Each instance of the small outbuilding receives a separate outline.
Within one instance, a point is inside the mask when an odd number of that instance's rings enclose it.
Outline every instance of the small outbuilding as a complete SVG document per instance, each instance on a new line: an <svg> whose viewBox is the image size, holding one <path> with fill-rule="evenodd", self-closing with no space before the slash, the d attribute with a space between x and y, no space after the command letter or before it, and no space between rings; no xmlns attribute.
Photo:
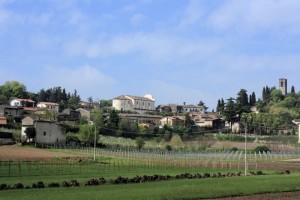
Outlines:
<svg viewBox="0 0 300 200"><path fill-rule="evenodd" d="M57 124L57 122L48 120L35 120L34 122L34 126L36 130L36 133L35 142L41 144L65 144L66 142L66 129Z"/></svg>

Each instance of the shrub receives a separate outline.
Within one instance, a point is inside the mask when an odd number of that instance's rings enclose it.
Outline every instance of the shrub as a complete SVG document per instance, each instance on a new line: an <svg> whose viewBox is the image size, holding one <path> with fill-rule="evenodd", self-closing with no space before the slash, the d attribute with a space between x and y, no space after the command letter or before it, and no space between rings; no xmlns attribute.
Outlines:
<svg viewBox="0 0 300 200"><path fill-rule="evenodd" d="M137 137L135 140L137 147L139 150L145 145L145 140L141 137Z"/></svg>
<svg viewBox="0 0 300 200"><path fill-rule="evenodd" d="M58 183L53 183L55 182L48 184L48 187L60 187L60 184Z"/></svg>
<svg viewBox="0 0 300 200"><path fill-rule="evenodd" d="M170 141L171 145L177 147L175 148L179 148L183 146L183 143L181 138L180 135L176 134L174 134L171 139Z"/></svg>
<svg viewBox="0 0 300 200"><path fill-rule="evenodd" d="M256 152L267 152L271 150L266 146L257 146L255 149Z"/></svg>
<svg viewBox="0 0 300 200"><path fill-rule="evenodd" d="M14 186L15 189L23 189L24 187L25 186L21 183L16 183Z"/></svg>
<svg viewBox="0 0 300 200"><path fill-rule="evenodd" d="M165 149L168 151L172 151L172 146L168 144L168 145L165 146Z"/></svg>
<svg viewBox="0 0 300 200"><path fill-rule="evenodd" d="M238 151L238 148L236 147L232 147L230 150L230 152L234 152Z"/></svg>

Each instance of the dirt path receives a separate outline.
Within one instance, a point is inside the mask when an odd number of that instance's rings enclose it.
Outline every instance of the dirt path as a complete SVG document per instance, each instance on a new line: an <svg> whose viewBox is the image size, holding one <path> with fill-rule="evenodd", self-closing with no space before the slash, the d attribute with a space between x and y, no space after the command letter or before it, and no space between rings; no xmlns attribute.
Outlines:
<svg viewBox="0 0 300 200"><path fill-rule="evenodd" d="M65 153L59 152L52 152L41 149L29 147L20 146L16 145L3 145L5 146L0 146L0 160L31 160L44 159L42 160L58 157L70 157L75 156L72 154Z"/></svg>
<svg viewBox="0 0 300 200"><path fill-rule="evenodd" d="M247 196L228 197L226 198L217 198L213 200L299 200L300 198L300 191L296 191L294 192L290 192L274 193L262 194Z"/></svg>

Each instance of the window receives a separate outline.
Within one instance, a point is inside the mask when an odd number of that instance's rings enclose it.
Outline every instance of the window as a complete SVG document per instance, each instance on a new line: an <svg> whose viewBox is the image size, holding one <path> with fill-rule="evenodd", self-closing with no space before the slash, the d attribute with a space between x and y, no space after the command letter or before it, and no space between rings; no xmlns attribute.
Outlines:
<svg viewBox="0 0 300 200"><path fill-rule="evenodd" d="M45 132L44 130L43 135L46 136L46 131Z"/></svg>

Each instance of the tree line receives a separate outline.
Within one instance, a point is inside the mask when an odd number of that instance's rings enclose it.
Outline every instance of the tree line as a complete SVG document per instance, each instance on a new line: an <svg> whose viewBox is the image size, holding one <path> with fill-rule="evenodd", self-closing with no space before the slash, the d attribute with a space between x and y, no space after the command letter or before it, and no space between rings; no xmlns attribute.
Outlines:
<svg viewBox="0 0 300 200"><path fill-rule="evenodd" d="M69 92L67 92L65 88L60 87L60 86L47 89L42 89L38 92L37 93L29 92L24 84L17 81L8 81L1 85L0 88L0 104L9 104L10 101L15 98L26 99L31 99L37 102L52 102L60 104L60 105L62 109L67 108L74 108L74 109L79 107L79 103L81 99L79 94L78 94L76 88L73 93Z"/></svg>
<svg viewBox="0 0 300 200"><path fill-rule="evenodd" d="M276 129L276 131L279 127L284 128L292 128L292 120L300 117L300 92L296 93L294 85L292 86L290 91L287 95L283 95L282 92L274 87L265 86L262 90L262 97L257 99L254 92L248 96L247 91L248 90L242 89L237 93L237 98L229 97L225 103L223 98L218 100L216 110L221 115L224 120L231 124L235 122L241 122L248 125L249 127L253 127L253 131L264 133L269 133Z"/></svg>

